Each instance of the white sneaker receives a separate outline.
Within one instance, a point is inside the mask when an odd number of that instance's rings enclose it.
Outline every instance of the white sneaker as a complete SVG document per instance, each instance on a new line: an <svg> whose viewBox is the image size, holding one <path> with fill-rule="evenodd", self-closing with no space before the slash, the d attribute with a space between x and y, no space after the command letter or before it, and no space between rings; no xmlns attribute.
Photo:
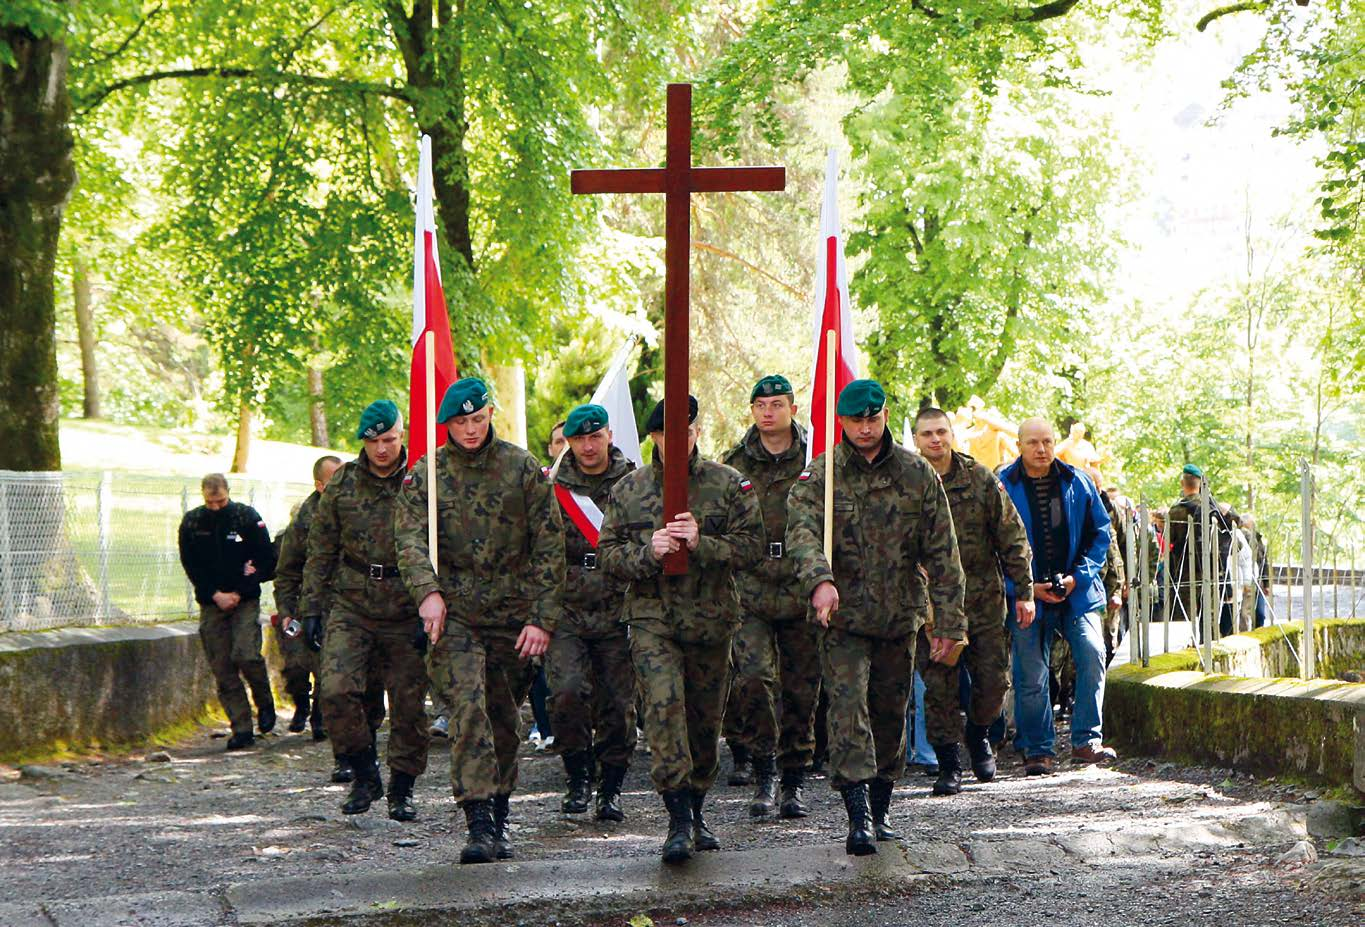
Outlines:
<svg viewBox="0 0 1365 927"><path fill-rule="evenodd" d="M553 746L555 737L551 736L538 742L535 748L537 752L543 752Z"/></svg>
<svg viewBox="0 0 1365 927"><path fill-rule="evenodd" d="M539 749L542 739L537 727L533 726L527 738L527 742Z"/></svg>

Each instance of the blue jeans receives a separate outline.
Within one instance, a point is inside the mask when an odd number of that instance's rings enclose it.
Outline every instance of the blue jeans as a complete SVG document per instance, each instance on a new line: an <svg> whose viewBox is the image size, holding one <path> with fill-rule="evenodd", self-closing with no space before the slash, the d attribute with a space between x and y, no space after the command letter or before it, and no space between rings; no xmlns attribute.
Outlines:
<svg viewBox="0 0 1365 927"><path fill-rule="evenodd" d="M1073 617L1058 609L1043 606L1039 601L1039 615L1027 629L1020 629L1012 608L1010 614L1012 673L1015 693L1016 745L1025 757L1055 756L1053 710L1049 686L1049 674L1051 643L1054 634L1062 633L1069 643L1076 668L1075 700L1071 732L1071 747L1098 746L1101 742L1103 695L1105 676L1104 659L1103 612L1096 611Z"/></svg>
<svg viewBox="0 0 1365 927"><path fill-rule="evenodd" d="M928 741L927 735L924 706L925 684L917 669L914 674L913 696L909 701L906 720L907 726L907 764L938 766L937 757Z"/></svg>
<svg viewBox="0 0 1365 927"><path fill-rule="evenodd" d="M1254 627L1259 628L1264 626L1268 623L1267 601L1263 592L1259 586L1256 588L1256 598L1254 616Z"/></svg>

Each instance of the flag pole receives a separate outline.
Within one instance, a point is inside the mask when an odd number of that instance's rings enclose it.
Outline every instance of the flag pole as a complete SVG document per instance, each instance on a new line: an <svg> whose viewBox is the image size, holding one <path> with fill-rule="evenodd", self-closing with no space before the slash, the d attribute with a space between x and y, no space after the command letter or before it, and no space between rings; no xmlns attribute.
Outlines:
<svg viewBox="0 0 1365 927"><path fill-rule="evenodd" d="M838 332L832 328L826 335L826 371L825 432L827 444L826 451L824 495L824 550L826 561L832 571L833 565L833 514L834 494L835 398Z"/></svg>
<svg viewBox="0 0 1365 927"><path fill-rule="evenodd" d="M437 451L435 418L437 411L435 404L435 355L434 334L429 328L424 334L426 409L426 434L428 543L430 560L434 571L439 573L437 539L437 492L435 460Z"/></svg>

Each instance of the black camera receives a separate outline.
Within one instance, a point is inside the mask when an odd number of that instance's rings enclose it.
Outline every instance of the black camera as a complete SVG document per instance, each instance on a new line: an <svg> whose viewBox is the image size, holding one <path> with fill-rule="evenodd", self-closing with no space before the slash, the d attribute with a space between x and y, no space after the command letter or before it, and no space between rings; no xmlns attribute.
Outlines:
<svg viewBox="0 0 1365 927"><path fill-rule="evenodd" d="M1053 593L1060 597L1065 598L1068 593L1064 583L1064 579L1061 573L1053 573L1049 579L1049 585Z"/></svg>

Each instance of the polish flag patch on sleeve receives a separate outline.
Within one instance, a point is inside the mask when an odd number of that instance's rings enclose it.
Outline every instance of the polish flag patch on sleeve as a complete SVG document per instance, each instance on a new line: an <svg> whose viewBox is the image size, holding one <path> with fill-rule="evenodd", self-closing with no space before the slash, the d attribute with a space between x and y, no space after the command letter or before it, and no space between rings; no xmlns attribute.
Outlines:
<svg viewBox="0 0 1365 927"><path fill-rule="evenodd" d="M410 472L403 478L402 485L405 487L409 487L413 485L415 481L415 472Z"/></svg>
<svg viewBox="0 0 1365 927"><path fill-rule="evenodd" d="M811 471L808 469L802 471L799 476L798 481L804 482L808 481L811 477Z"/></svg>
<svg viewBox="0 0 1365 927"><path fill-rule="evenodd" d="M741 492L748 492L752 490L752 482L747 478L742 478L739 482L739 488Z"/></svg>

